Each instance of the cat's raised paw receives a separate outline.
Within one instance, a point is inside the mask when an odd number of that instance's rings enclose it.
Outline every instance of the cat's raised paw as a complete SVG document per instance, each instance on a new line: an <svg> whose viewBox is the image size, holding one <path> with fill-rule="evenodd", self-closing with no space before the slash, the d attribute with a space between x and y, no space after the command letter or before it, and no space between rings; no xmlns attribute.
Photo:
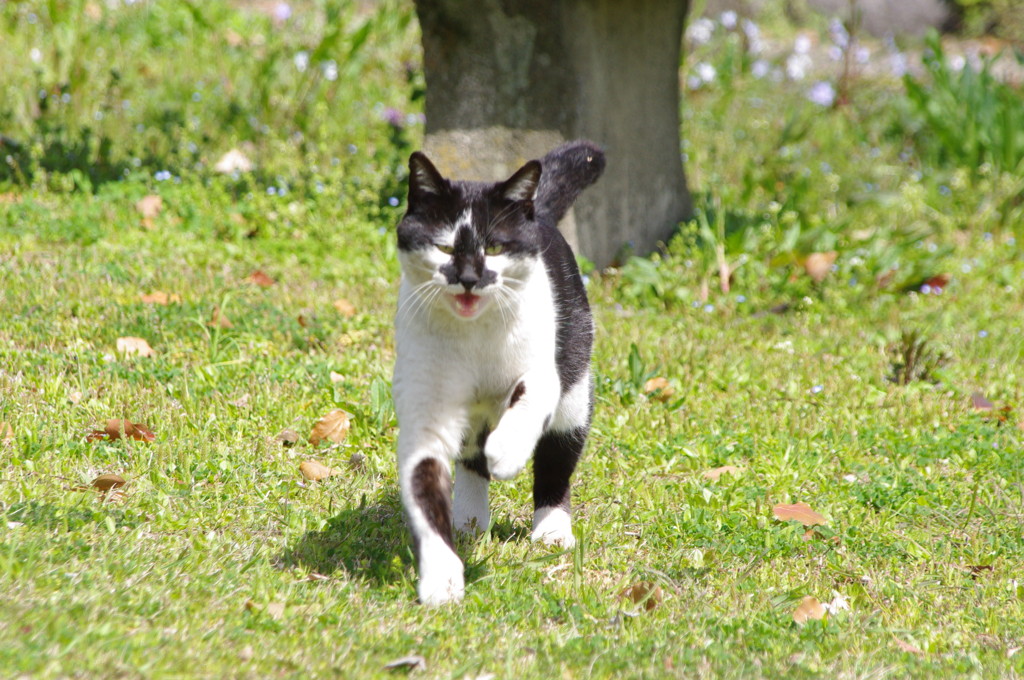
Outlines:
<svg viewBox="0 0 1024 680"><path fill-rule="evenodd" d="M508 434L508 428L498 427L490 434L484 446L484 454L487 460L488 471L493 478L500 480L511 480L524 470L533 446L516 433Z"/></svg>

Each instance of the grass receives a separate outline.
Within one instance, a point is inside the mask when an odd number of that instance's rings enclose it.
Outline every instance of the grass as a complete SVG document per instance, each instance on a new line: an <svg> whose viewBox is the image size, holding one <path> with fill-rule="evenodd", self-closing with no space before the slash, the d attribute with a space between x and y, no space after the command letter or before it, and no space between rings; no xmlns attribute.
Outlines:
<svg viewBox="0 0 1024 680"><path fill-rule="evenodd" d="M260 170L234 177L209 171L220 152L241 141L207 121L196 128L200 167L162 146L179 128L156 128L155 155L132 165L134 138L112 128L110 157L128 159L117 180L89 173L99 166L47 167L44 135L27 123L23 179L11 172L0 201L0 416L13 433L0 443L0 668L11 677L497 677L1018 677L1024 674L1023 430L1024 256L1013 174L941 165L913 145L919 130L898 82L854 82L850 105L825 111L802 98L802 85L763 82L744 72L688 95L684 132L700 213L659 256L590 275L588 285L597 320L597 405L592 436L574 491L578 547L568 554L529 543L529 476L495 486L490 534L461 544L470 582L463 604L431 611L415 605L415 571L397 497L394 460L396 425L386 394L393 357L392 323L398 273L392 228L400 216L404 157L421 135L416 123L392 126L358 98L377 91L386 104L416 113L419 77L395 65L416 49L405 8L387 5L370 20L343 4L352 25L367 20L393 29L365 43L361 76L341 74L337 107L352 114L343 129L314 113L308 121L323 134L300 150L287 120L253 142ZM208 24L172 34L187 45L223 25L260 27L282 56L270 72L281 74L312 25L329 36L326 10L295 27L217 5ZM905 385L892 381L901 339L911 336L948 361ZM342 444L314 447L305 440L316 420L335 407L354 414L352 429ZM181 4L157 3L105 19L136 40ZM86 441L112 417L148 425L156 441ZM775 504L805 502L828 520L814 532L772 516ZM792 614L805 595L833 603L839 594L850 606L798 626ZM622 590L648 581L663 592L650 610L621 597ZM102 472L127 479L122 495L103 496L85 487ZM145 337L157 354L126 358L115 350L123 336ZM806 272L807 255L835 250L838 258L819 282ZM415 652L426 659L426 671L386 670L384 664ZM314 483L298 473L307 458L341 471ZM162 196L164 209L144 222L134 204L152 192ZM155 289L181 297L167 306L140 301ZM155 54L151 74L172 70L173 55ZM744 468L712 482L703 473L726 464ZM274 440L286 428L303 435L293 448ZM8 32L6 49L29 46L23 33ZM645 383L663 377L670 389L647 396ZM276 281L266 288L248 281L257 269ZM31 3L8 4L1 11L22 17ZM65 119L66 130L89 118L86 110ZM239 83L255 78L238 55ZM210 326L216 307L233 325ZM982 393L994 408L977 409L972 394ZM341 298L356 308L350 317L333 306Z"/></svg>

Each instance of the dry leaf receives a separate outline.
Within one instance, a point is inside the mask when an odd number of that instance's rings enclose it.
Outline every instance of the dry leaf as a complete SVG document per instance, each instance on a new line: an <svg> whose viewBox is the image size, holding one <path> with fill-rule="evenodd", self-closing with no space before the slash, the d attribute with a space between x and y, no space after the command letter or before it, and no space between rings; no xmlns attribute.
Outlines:
<svg viewBox="0 0 1024 680"><path fill-rule="evenodd" d="M300 471L305 478L312 481L319 481L339 473L340 471L330 468L316 461L308 460L300 463Z"/></svg>
<svg viewBox="0 0 1024 680"><path fill-rule="evenodd" d="M4 441L4 442L12 440L14 437L14 432L12 426L8 422L4 421L0 423L0 441Z"/></svg>
<svg viewBox="0 0 1024 680"><path fill-rule="evenodd" d="M103 492L120 487L126 484L126 482L121 476L114 474L102 474L97 477L91 482L91 486Z"/></svg>
<svg viewBox="0 0 1024 680"><path fill-rule="evenodd" d="M347 318L353 317L356 313L356 308L352 303L345 299L338 299L333 302L333 305L338 312Z"/></svg>
<svg viewBox="0 0 1024 680"><path fill-rule="evenodd" d="M803 264L806 272L811 279L818 283L822 282L827 276L837 257L837 251L830 251L821 253L812 253L808 255Z"/></svg>
<svg viewBox="0 0 1024 680"><path fill-rule="evenodd" d="M254 656L254 650L252 645L247 645L241 649L238 654L238 658L242 661L250 661Z"/></svg>
<svg viewBox="0 0 1024 680"><path fill-rule="evenodd" d="M919 655L923 655L924 653L921 649L912 644L903 641L897 638L895 638L896 645L901 651L905 652Z"/></svg>
<svg viewBox="0 0 1024 680"><path fill-rule="evenodd" d="M217 162L213 168L218 172L228 174L235 172L251 172L254 168L254 164L239 149L231 149L222 156Z"/></svg>
<svg viewBox="0 0 1024 680"><path fill-rule="evenodd" d="M300 435L292 429L285 429L275 436L274 441L280 442L283 446L288 447L294 446L300 440Z"/></svg>
<svg viewBox="0 0 1024 680"><path fill-rule="evenodd" d="M419 670L421 671L426 669L426 659L422 656L413 654L391 661L384 665L384 668L390 670L402 668L407 668L411 670Z"/></svg>
<svg viewBox="0 0 1024 680"><path fill-rule="evenodd" d="M285 610L285 602L271 602L266 605L264 609L265 613L273 619L278 620L283 617Z"/></svg>
<svg viewBox="0 0 1024 680"><path fill-rule="evenodd" d="M723 474L737 474L743 471L745 468L741 466L727 465L705 471L702 477L716 482Z"/></svg>
<svg viewBox="0 0 1024 680"><path fill-rule="evenodd" d="M94 430L87 437L87 441L106 440L115 440L123 437L134 439L140 441L147 441L151 442L155 440L155 435L146 425L132 423L128 420L114 419L107 420L104 430Z"/></svg>
<svg viewBox="0 0 1024 680"><path fill-rule="evenodd" d="M994 408L994 404L985 397L983 393L979 392L974 392L971 396L972 405L975 410L982 411L990 411Z"/></svg>
<svg viewBox="0 0 1024 680"><path fill-rule="evenodd" d="M624 599L628 598L635 604L643 604L645 610L650 611L659 605L663 599L663 593L662 588L658 585L648 581L641 581L625 589L620 593L620 597Z"/></svg>
<svg viewBox="0 0 1024 680"><path fill-rule="evenodd" d="M331 371L329 375L332 384L340 382L344 380L344 376L342 374L332 371Z"/></svg>
<svg viewBox="0 0 1024 680"><path fill-rule="evenodd" d="M161 211L163 207L163 203L162 199L159 195L151 194L139 200L135 205L136 209L144 219L151 219L157 216Z"/></svg>
<svg viewBox="0 0 1024 680"><path fill-rule="evenodd" d="M674 395L675 391L666 378L662 377L655 377L646 381L644 385L644 392L650 398L665 402Z"/></svg>
<svg viewBox="0 0 1024 680"><path fill-rule="evenodd" d="M351 426L351 414L341 409L334 409L325 415L314 425L310 437L310 442L316 446L326 439L335 443L341 443L345 438Z"/></svg>
<svg viewBox="0 0 1024 680"><path fill-rule="evenodd" d="M805 596L795 610L792 615L795 622L802 625L810 619L819 620L825 617L826 611L825 607L818 600L812 596Z"/></svg>
<svg viewBox="0 0 1024 680"><path fill-rule="evenodd" d="M169 294L163 291L155 290L148 294L141 294L140 298L142 302L147 304L166 305L182 302L180 296L176 294Z"/></svg>
<svg viewBox="0 0 1024 680"><path fill-rule="evenodd" d="M138 337L127 336L118 338L116 342L117 351L128 356L137 355L143 357L151 357L155 355L155 352L146 340Z"/></svg>
<svg viewBox="0 0 1024 680"><path fill-rule="evenodd" d="M826 524L826 519L821 515L810 508L806 503L801 502L794 504L779 504L773 507L773 512L776 518L783 521L789 521L793 520L798 521L807 527Z"/></svg>
<svg viewBox="0 0 1024 680"><path fill-rule="evenodd" d="M226 329L232 328L234 325L221 310L219 306L215 306L210 320L207 325Z"/></svg>
<svg viewBox="0 0 1024 680"><path fill-rule="evenodd" d="M257 270L248 276L246 280L251 283L261 287L270 287L275 285L276 281L262 270Z"/></svg>

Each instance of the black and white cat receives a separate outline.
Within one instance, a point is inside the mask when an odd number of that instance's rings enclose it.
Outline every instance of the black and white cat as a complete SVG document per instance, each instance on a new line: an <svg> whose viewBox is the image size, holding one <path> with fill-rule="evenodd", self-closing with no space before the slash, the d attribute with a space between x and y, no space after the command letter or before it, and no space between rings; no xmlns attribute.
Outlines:
<svg viewBox="0 0 1024 680"><path fill-rule="evenodd" d="M561 146L539 160L529 161L508 180L496 184L445 180L422 152L411 155L407 212L397 228L401 278L396 327L397 356L392 392L399 422L398 459L401 495L418 556L420 602L431 606L461 599L464 591L463 564L455 551L452 530L480 532L489 525L488 488L490 479L509 480L518 475L533 456L533 539L570 548L574 543L570 518L570 479L585 444L592 408L591 351L594 326L574 254L556 226L582 190L597 180L604 168L604 153L592 143L579 141ZM456 464L452 501L451 462Z"/></svg>

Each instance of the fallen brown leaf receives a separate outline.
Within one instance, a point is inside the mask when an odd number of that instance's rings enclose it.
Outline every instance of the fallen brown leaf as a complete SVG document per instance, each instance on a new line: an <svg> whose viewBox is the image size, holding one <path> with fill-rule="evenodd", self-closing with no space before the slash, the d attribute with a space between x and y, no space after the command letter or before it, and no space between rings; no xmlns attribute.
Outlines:
<svg viewBox="0 0 1024 680"><path fill-rule="evenodd" d="M275 436L274 441L280 442L282 446L289 447L294 446L299 441L300 436L296 431L289 429L285 429Z"/></svg>
<svg viewBox="0 0 1024 680"><path fill-rule="evenodd" d="M837 257L837 251L830 251L828 252L812 253L807 256L803 263L805 271L812 280L818 283L822 282L827 276Z"/></svg>
<svg viewBox="0 0 1024 680"><path fill-rule="evenodd" d="M355 315L357 310L352 303L345 299L338 299L333 302L333 305L338 312L347 318L349 318Z"/></svg>
<svg viewBox="0 0 1024 680"><path fill-rule="evenodd" d="M817 620L824 618L826 611L821 602L812 596L805 596L794 611L792 615L795 622L801 625L810 619Z"/></svg>
<svg viewBox="0 0 1024 680"><path fill-rule="evenodd" d="M310 437L310 442L314 445L319 445L322 441L327 440L336 443L341 443L345 438L351 426L351 414L341 409L334 409L322 417L313 427Z"/></svg>
<svg viewBox="0 0 1024 680"><path fill-rule="evenodd" d="M629 599L635 604L643 604L645 610L650 611L659 605L663 599L663 592L660 585L647 581L641 581L623 590L620 594L620 598L625 599Z"/></svg>
<svg viewBox="0 0 1024 680"><path fill-rule="evenodd" d="M181 302L180 296L176 294L169 294L162 291L156 290L146 294L141 294L140 297L141 301L146 304L167 305Z"/></svg>
<svg viewBox="0 0 1024 680"><path fill-rule="evenodd" d="M234 325L221 310L219 306L215 306L210 320L207 325L213 327L217 327L225 329L232 328Z"/></svg>
<svg viewBox="0 0 1024 680"><path fill-rule="evenodd" d="M675 391L666 378L662 377L655 377L646 381L643 388L645 393L649 398L665 402L674 395Z"/></svg>
<svg viewBox="0 0 1024 680"><path fill-rule="evenodd" d="M257 270L248 276L246 280L251 283L261 287L270 287L275 285L276 281L262 270Z"/></svg>
<svg viewBox="0 0 1024 680"><path fill-rule="evenodd" d="M133 423L127 420L115 419L110 419L103 430L94 430L87 437L87 441L108 440L115 440L123 437L141 441L146 441L151 442L155 440L155 435L146 425Z"/></svg>
<svg viewBox="0 0 1024 680"><path fill-rule="evenodd" d="M727 465L705 471L702 476L707 479L714 481L716 481L724 474L737 474L742 472L745 468L741 466Z"/></svg>
<svg viewBox="0 0 1024 680"><path fill-rule="evenodd" d="M776 518L783 521L798 521L805 526L823 525L827 522L824 517L810 508L806 503L801 502L794 504L778 504L773 508L773 512Z"/></svg>
<svg viewBox="0 0 1024 680"><path fill-rule="evenodd" d="M983 393L977 391L971 394L971 400L973 408L978 411L990 411L994 408L994 404L985 397Z"/></svg>
<svg viewBox="0 0 1024 680"><path fill-rule="evenodd" d="M100 491L105 492L122 486L126 484L126 481L119 475L109 473L100 475L91 481L91 485Z"/></svg>
<svg viewBox="0 0 1024 680"><path fill-rule="evenodd" d="M339 471L328 467L316 461L308 460L300 463L300 471L305 478L312 481L319 481L338 473Z"/></svg>
<svg viewBox="0 0 1024 680"><path fill-rule="evenodd" d="M137 355L143 357L153 357L156 353L146 340L142 338L130 336L117 338L116 343L116 347L117 351L128 356Z"/></svg>
<svg viewBox="0 0 1024 680"><path fill-rule="evenodd" d="M391 661L384 665L384 668L391 670L402 668L407 668L411 670L419 670L421 671L426 669L426 659L422 656L413 654Z"/></svg>
<svg viewBox="0 0 1024 680"><path fill-rule="evenodd" d="M163 207L163 203L162 199L159 195L149 194L136 202L135 207L138 213L145 219L151 219L157 216L161 211Z"/></svg>
<svg viewBox="0 0 1024 680"><path fill-rule="evenodd" d="M921 649L912 644L903 641L897 638L894 638L896 645L901 651L905 652L919 655L923 655L924 653Z"/></svg>

